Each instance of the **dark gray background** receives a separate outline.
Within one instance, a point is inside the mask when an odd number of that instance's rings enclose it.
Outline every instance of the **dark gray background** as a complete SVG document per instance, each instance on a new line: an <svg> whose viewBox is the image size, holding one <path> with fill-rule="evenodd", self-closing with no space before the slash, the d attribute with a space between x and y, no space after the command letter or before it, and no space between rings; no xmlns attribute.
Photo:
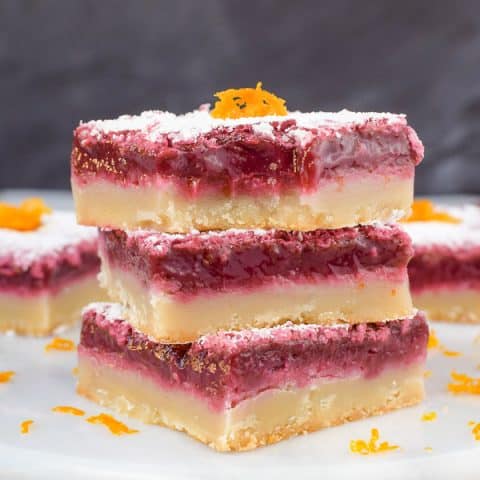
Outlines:
<svg viewBox="0 0 480 480"><path fill-rule="evenodd" d="M71 131L79 120L110 117L150 109L166 109L178 113L192 110L201 103L211 101L213 92L229 87L252 86L260 79L268 89L287 99L290 110L336 110L346 107L353 110L405 112L425 143L427 158L418 170L417 193L480 192L480 1L362 0L194 0L68 1L0 0L0 187L39 187L68 188Z"/></svg>

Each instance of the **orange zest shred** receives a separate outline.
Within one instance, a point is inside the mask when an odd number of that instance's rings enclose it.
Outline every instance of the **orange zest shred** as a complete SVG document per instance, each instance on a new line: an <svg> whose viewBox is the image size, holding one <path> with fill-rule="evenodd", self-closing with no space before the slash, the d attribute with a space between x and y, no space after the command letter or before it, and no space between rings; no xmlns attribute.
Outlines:
<svg viewBox="0 0 480 480"><path fill-rule="evenodd" d="M21 434L26 434L30 433L30 428L34 421L30 419L22 422L21 422L20 426L20 430Z"/></svg>
<svg viewBox="0 0 480 480"><path fill-rule="evenodd" d="M0 383L8 383L12 379L15 374L15 372L13 371L2 371L4 372L0 372Z"/></svg>
<svg viewBox="0 0 480 480"><path fill-rule="evenodd" d="M366 455L386 452L389 451L393 451L399 449L399 446L395 445L391 445L385 441L378 444L379 437L379 433L378 429L374 428L371 431L371 437L369 441L361 440L352 440L350 443L350 452L362 455Z"/></svg>
<svg viewBox="0 0 480 480"><path fill-rule="evenodd" d="M460 352L449 350L442 346L441 351L444 356L451 357L455 357L462 356L462 353Z"/></svg>
<svg viewBox="0 0 480 480"><path fill-rule="evenodd" d="M421 420L425 422L429 422L434 421L437 419L437 413L434 411L430 411L432 412L426 412L422 415Z"/></svg>
<svg viewBox="0 0 480 480"><path fill-rule="evenodd" d="M235 119L247 117L258 117L270 115L276 115L283 116L288 114L285 102L286 101L267 91L262 89L262 82L258 82L255 88L251 88L229 89L214 93L218 99L215 103L214 107L210 113L212 117L222 119Z"/></svg>
<svg viewBox="0 0 480 480"><path fill-rule="evenodd" d="M453 381L447 385L448 391L455 394L469 394L480 395L480 378L471 377L465 374L452 371L451 373L451 377Z"/></svg>
<svg viewBox="0 0 480 480"><path fill-rule="evenodd" d="M75 407L71 406L57 406L53 408L52 407L52 411L58 413L70 414L76 416L82 416L86 413L84 411Z"/></svg>
<svg viewBox="0 0 480 480"><path fill-rule="evenodd" d="M427 447L424 447L424 451L429 453L433 452L433 448L429 446L425 446Z"/></svg>
<svg viewBox="0 0 480 480"><path fill-rule="evenodd" d="M403 222L425 222L432 221L457 224L462 222L460 219L440 210L436 209L435 205L430 200L424 199L418 199L413 202L411 214L406 218L402 219Z"/></svg>
<svg viewBox="0 0 480 480"><path fill-rule="evenodd" d="M32 231L38 229L41 224L41 219L44 214L51 213L51 210L41 198L29 198L22 201L18 207L8 203L0 203L0 227L10 229L21 231Z"/></svg>
<svg viewBox="0 0 480 480"><path fill-rule="evenodd" d="M469 422L469 425L472 429L472 433L475 439L475 440L480 441L480 423L473 422Z"/></svg>
<svg viewBox="0 0 480 480"><path fill-rule="evenodd" d="M71 372L73 376L77 377L79 372L78 367L74 367Z"/></svg>
<svg viewBox="0 0 480 480"><path fill-rule="evenodd" d="M103 425L109 429L112 434L117 435L131 434L138 433L138 430L130 429L123 423L117 420L112 416L107 414L101 413L101 414L87 418L86 421L93 424L99 424Z"/></svg>
<svg viewBox="0 0 480 480"><path fill-rule="evenodd" d="M56 337L52 339L52 341L45 346L45 351L49 352L50 351L71 351L75 350L75 343L71 340L63 338Z"/></svg>
<svg viewBox="0 0 480 480"><path fill-rule="evenodd" d="M449 357L457 357L462 356L463 353L447 349L440 341L437 336L435 331L430 328L429 333L428 343L427 345L428 349L438 349L444 356Z"/></svg>
<svg viewBox="0 0 480 480"><path fill-rule="evenodd" d="M424 373L424 378L429 378L431 377L433 372L430 370L425 370Z"/></svg>

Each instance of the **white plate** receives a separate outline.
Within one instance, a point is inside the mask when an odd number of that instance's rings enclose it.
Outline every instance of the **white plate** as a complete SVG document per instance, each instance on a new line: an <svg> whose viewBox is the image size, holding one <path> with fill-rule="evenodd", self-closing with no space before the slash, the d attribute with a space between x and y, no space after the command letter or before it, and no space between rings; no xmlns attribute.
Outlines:
<svg viewBox="0 0 480 480"><path fill-rule="evenodd" d="M303 436L251 452L236 454L218 454L184 434L159 427L145 425L125 417L115 416L139 431L136 435L115 437L102 426L87 423L84 418L50 412L56 405L70 405L78 407L93 415L105 410L75 394L75 379L71 372L76 362L76 353L44 352L44 346L48 340L13 337L0 337L0 370L13 370L17 373L10 383L0 385L0 478L59 478L67 478L136 479L202 479L271 478L280 479L293 477L323 479L325 475L349 478L354 473L359 478L380 474L380 478L447 478L455 473L457 478L480 478L480 442L475 441L467 424L471 420L480 421L480 396L454 396L446 391L450 371L454 369L474 375L480 375L478 369L480 346L473 341L480 332L480 327L436 325L437 334L449 349L461 351L462 357L446 357L432 350L427 364L434 374L426 380L428 399L419 406ZM365 457L349 453L350 439L368 438L372 427L379 427L381 438L401 446L401 451ZM36 422L28 435L21 435L19 425L24 419L32 419ZM421 414L436 410L439 420L429 423L421 422ZM77 340L78 329L62 335ZM423 450L427 446L433 449L432 454Z"/></svg>
<svg viewBox="0 0 480 480"><path fill-rule="evenodd" d="M434 329L449 349L461 351L462 357L446 357L436 350L430 353L427 367L434 373L426 381L428 398L422 405L377 417L314 433L251 452L236 454L219 454L183 434L154 426L148 426L124 417L114 415L141 433L116 438L101 426L87 423L84 418L52 413L51 408L58 405L71 405L83 409L91 416L105 410L75 394L75 379L71 372L76 362L76 353L45 353L44 346L49 340L0 336L0 370L14 370L16 375L11 383L0 384L0 478L57 479L209 479L301 479L352 478L401 479L480 478L480 442L475 441L467 424L471 420L480 421L480 397L451 395L446 389L451 369L480 377L480 344L475 344L474 339L480 332L480 327L436 324ZM355 455L349 452L350 439L368 438L372 427L378 427L382 438L401 446L401 451L366 457ZM41 192L55 208L67 208L72 204L68 193ZM20 435L20 421L32 418L35 422L29 435ZM0 196L13 201L39 192L10 192ZM422 413L436 410L439 420L429 423L421 422ZM62 335L78 340L78 329ZM425 452L424 447L432 447L433 453ZM453 197L442 197L450 202Z"/></svg>

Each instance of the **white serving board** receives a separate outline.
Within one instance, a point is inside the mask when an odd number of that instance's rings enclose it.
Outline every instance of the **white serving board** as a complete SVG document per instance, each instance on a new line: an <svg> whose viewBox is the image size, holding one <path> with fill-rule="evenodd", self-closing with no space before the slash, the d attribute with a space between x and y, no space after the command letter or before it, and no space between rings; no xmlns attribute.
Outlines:
<svg viewBox="0 0 480 480"><path fill-rule="evenodd" d="M454 396L445 389L452 369L480 377L480 343L474 340L480 333L480 326L450 325L435 324L434 329L447 348L464 353L461 357L445 357L438 351L430 351L427 368L434 373L426 380L427 398L423 404L386 415L356 422L288 440L256 451L234 454L218 454L184 434L153 426L148 426L122 416L114 415L129 426L140 430L139 434L115 437L102 426L86 423L85 418L53 413L50 408L59 405L71 405L85 410L88 416L107 411L76 395L72 369L76 363L76 353L44 352L44 346L50 339L33 339L0 335L0 370L14 370L16 374L12 382L0 385L0 479L15 479L150 479L261 480L349 478L404 479L480 478L480 441L475 441L467 424L471 419L480 423L480 396ZM372 427L380 429L381 439L401 446L400 451L365 457L349 453L350 439L368 439ZM28 195L41 193L55 208L67 208L71 205L68 193L10 191L1 193L0 197L16 201ZM29 435L20 435L20 422L32 418L35 422ZM421 422L422 413L436 410L439 418L434 422ZM78 341L78 328L61 335ZM449 203L460 199L444 197ZM425 451L424 447L432 447L431 453Z"/></svg>

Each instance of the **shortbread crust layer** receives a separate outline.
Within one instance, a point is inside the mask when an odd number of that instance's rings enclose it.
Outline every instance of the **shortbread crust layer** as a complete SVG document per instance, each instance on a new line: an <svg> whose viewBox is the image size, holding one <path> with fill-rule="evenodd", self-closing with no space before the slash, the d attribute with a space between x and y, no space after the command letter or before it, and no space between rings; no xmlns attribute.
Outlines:
<svg viewBox="0 0 480 480"><path fill-rule="evenodd" d="M451 285L450 288L446 284L443 288L426 289L412 292L413 302L416 308L420 309L425 312L430 320L447 322L470 323L480 323L480 286L476 288L463 287L460 285Z"/></svg>
<svg viewBox="0 0 480 480"><path fill-rule="evenodd" d="M27 295L23 294L17 294L13 291L0 291L0 332L7 332L12 331L17 334L24 335L41 336L50 334L59 327L72 325L80 320L81 309L88 303L94 301L100 301L106 298L106 294L99 286L96 272L69 282L54 292L44 290Z"/></svg>
<svg viewBox="0 0 480 480"><path fill-rule="evenodd" d="M237 330L247 328L279 325L289 321L297 323L330 324L338 322L355 323L375 322L407 317L412 314L413 308L409 290L408 278L391 280L385 279L377 280L373 278L351 279L341 282L295 283L291 281L255 289L222 293L209 293L192 297L187 300L164 294L149 286L145 286L137 277L119 268L111 267L105 259L101 268L100 281L113 300L129 306L126 312L129 322L136 328L157 339L168 342L185 342L194 340L201 335L227 329Z"/></svg>
<svg viewBox="0 0 480 480"><path fill-rule="evenodd" d="M413 200L413 176L392 178L366 174L363 178L343 179L341 183L330 182L314 193L306 194L301 193L269 194L254 196L243 195L227 197L220 194L203 196L193 199L185 197L171 186L165 185L161 187L118 184L99 179L88 183L72 181L72 190L76 206L77 219L80 224L127 230L142 228L175 233L187 233L193 230L224 230L232 228L274 228L278 229L308 231L320 228L338 228L363 224L394 221L408 214Z"/></svg>
<svg viewBox="0 0 480 480"><path fill-rule="evenodd" d="M268 390L244 401L232 408L221 411L213 411L205 404L183 392L159 389L155 383L133 371L116 369L107 364L103 364L87 355L79 355L77 392L100 404L148 423L158 424L184 432L219 451L237 451L248 450L280 441L289 437L379 414L418 403L424 398L423 364L386 371L373 379L355 378L322 381L303 388L286 388Z"/></svg>

